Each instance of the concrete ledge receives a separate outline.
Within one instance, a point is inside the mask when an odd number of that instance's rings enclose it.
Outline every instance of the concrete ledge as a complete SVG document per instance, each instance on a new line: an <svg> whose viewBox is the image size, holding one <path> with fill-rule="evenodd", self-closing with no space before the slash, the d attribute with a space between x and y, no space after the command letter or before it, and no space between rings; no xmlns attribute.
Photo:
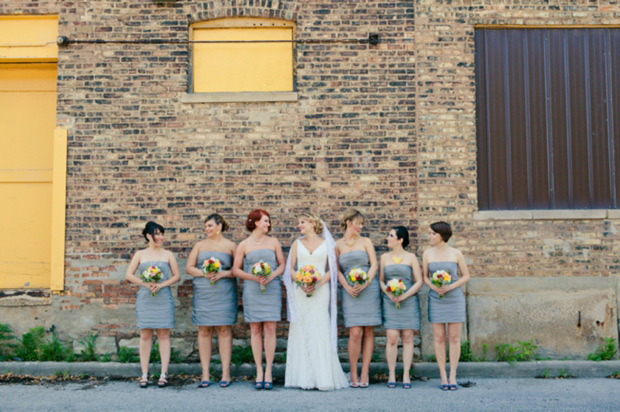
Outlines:
<svg viewBox="0 0 620 412"><path fill-rule="evenodd" d="M214 92L212 93L186 93L181 96L181 102L189 104L194 103L217 103L240 102L270 102L293 101L298 101L298 92Z"/></svg>
<svg viewBox="0 0 620 412"><path fill-rule="evenodd" d="M554 377L562 374L571 375L578 378L599 378L606 377L620 370L620 360L598 362L588 361L550 361L518 362L513 365L503 362L471 362L459 364L458 374L459 378L529 378L546 375L550 377ZM112 362L107 363L89 362L77 363L55 362L0 362L0 374L10 373L22 375L39 376L47 376L59 373L67 373L73 376L82 374L90 376L106 377L117 379L134 378L140 375L140 364L132 364ZM422 362L413 364L413 373L416 377L439 378L438 368L435 363ZM170 374L184 373L198 375L202 372L199 363L190 364L170 364ZM251 364L243 364L239 366L232 365L231 372L233 377L253 376L256 368ZM387 363L372 363L370 369L371 375L387 374ZM273 376L283 379L285 371L285 364L274 364ZM216 376L220 374L220 365L212 365ZM160 365L151 365L151 371L157 373ZM346 363L342 363L343 368L347 373L350 366Z"/></svg>
<svg viewBox="0 0 620 412"><path fill-rule="evenodd" d="M620 219L620 210L614 209L562 209L555 210L516 210L482 211L474 212L473 217L474 220L589 220L612 219Z"/></svg>
<svg viewBox="0 0 620 412"><path fill-rule="evenodd" d="M617 277L570 277L503 277L471 278L467 285L467 296L488 294L493 295L504 294L513 295L517 293L548 291L552 290L569 292L578 291L583 291L588 289L601 290L609 290L616 289L618 282Z"/></svg>

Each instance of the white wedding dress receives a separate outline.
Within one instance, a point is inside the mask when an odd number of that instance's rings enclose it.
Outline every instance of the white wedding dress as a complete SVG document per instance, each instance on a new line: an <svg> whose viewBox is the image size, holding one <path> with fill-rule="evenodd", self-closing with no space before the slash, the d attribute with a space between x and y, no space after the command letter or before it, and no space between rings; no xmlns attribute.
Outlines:
<svg viewBox="0 0 620 412"><path fill-rule="evenodd" d="M294 290L297 312L297 320L290 323L287 347L287 356L285 378L285 387L308 389L330 390L348 387L348 381L342 369L337 352L333 349L331 333L329 309L330 297L330 286L328 281L313 292L312 297L307 297L305 292L299 287L295 286ZM311 255L302 242L297 240L297 268L307 265L314 265L324 277L328 256L326 242L322 243Z"/></svg>

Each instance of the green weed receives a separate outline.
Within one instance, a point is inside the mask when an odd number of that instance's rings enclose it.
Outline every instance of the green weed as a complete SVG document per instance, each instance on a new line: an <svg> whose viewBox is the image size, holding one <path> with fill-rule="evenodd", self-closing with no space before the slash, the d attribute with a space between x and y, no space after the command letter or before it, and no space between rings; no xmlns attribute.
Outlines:
<svg viewBox="0 0 620 412"><path fill-rule="evenodd" d="M134 363L139 362L139 357L135 349L126 347L125 346L121 346L118 351L117 353L119 360L119 362L124 363Z"/></svg>
<svg viewBox="0 0 620 412"><path fill-rule="evenodd" d="M45 335L45 331L43 327L38 327L29 329L29 332L24 333L19 341L20 343L15 351L15 356L23 361L38 361L41 357L41 348Z"/></svg>
<svg viewBox="0 0 620 412"><path fill-rule="evenodd" d="M605 343L599 346L595 352L589 354L586 359L588 360L597 361L609 360L613 359L617 352L617 347L615 338L604 338Z"/></svg>
<svg viewBox="0 0 620 412"><path fill-rule="evenodd" d="M234 346L232 352L231 364L238 366L244 363L250 363L254 362L251 346Z"/></svg>
<svg viewBox="0 0 620 412"><path fill-rule="evenodd" d="M4 324L0 323L0 361L12 360L13 353L17 345L13 341L15 337L12 330L8 324Z"/></svg>
<svg viewBox="0 0 620 412"><path fill-rule="evenodd" d="M96 348L96 342L98 335L96 334L89 333L87 337L83 338L78 341L83 347L80 354L81 361L97 361Z"/></svg>
<svg viewBox="0 0 620 412"><path fill-rule="evenodd" d="M495 346L496 354L496 361L504 361L512 364L515 362L535 360L538 356L536 352L538 347L531 341L521 341L516 344L518 345L504 344L499 344Z"/></svg>

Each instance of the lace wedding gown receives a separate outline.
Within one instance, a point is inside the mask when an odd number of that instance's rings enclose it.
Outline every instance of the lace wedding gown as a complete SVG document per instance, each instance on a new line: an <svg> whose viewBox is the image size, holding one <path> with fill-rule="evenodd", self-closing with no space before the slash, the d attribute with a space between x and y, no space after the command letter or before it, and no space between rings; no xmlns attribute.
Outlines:
<svg viewBox="0 0 620 412"><path fill-rule="evenodd" d="M285 378L285 387L292 387L306 389L330 390L348 387L348 382L340 364L337 353L333 349L331 336L329 311L330 289L329 282L314 290L312 297L307 297L305 292L299 287L294 287L294 291L297 309L297 321L290 323L287 347L287 356ZM324 275L328 256L326 242L322 243L311 255L301 241L297 241L297 268L307 265L313 265ZM338 281L333 278L329 281Z"/></svg>

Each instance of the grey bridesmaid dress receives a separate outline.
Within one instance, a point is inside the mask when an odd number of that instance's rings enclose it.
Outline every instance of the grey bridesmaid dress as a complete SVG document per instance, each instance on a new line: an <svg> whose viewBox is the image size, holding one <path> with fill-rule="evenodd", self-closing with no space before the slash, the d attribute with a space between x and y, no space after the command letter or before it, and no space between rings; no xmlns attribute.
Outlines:
<svg viewBox="0 0 620 412"><path fill-rule="evenodd" d="M350 294L343 290L341 300L345 326L348 328L356 326L376 326L381 325L381 315L380 288L376 275L369 286L359 294L357 298L352 297ZM347 276L351 269L358 268L368 273L370 265L368 254L364 251L356 250L339 255L339 263L342 272L350 285L352 285Z"/></svg>
<svg viewBox="0 0 620 412"><path fill-rule="evenodd" d="M217 326L232 325L236 323L238 307L237 302L237 288L236 279L232 278L223 278L215 282L213 286L208 278L204 277L198 277L193 279L193 310L192 321L194 325L201 326ZM221 263L221 271L231 270L233 259L232 255L227 253L211 251L204 251L199 254L197 258L197 268L202 269L204 262L212 257L219 259Z"/></svg>
<svg viewBox="0 0 620 412"><path fill-rule="evenodd" d="M250 280L244 280L242 296L244 316L244 320L249 323L254 322L268 322L281 320L282 298L282 290L280 276L265 286L265 293L261 293L260 287L260 283ZM267 263L271 266L272 272L276 270L278 266L275 251L270 249L257 249L247 253L244 259L244 271L251 274L251 269L254 264L260 261Z"/></svg>
<svg viewBox="0 0 620 412"><path fill-rule="evenodd" d="M174 316L174 301L170 287L165 287L161 289L153 297L151 290L145 287L141 286L138 291L136 301L136 314L137 324L139 329L169 329L174 328L175 323ZM162 279L160 283L171 278L171 270L168 262L160 261L148 261L140 264L138 270L137 277L150 266L156 266L162 271Z"/></svg>
<svg viewBox="0 0 620 412"><path fill-rule="evenodd" d="M407 330L420 330L420 307L417 293L403 301L400 302L401 306L399 310L396 305L384 292L383 297L383 307L384 329ZM384 274L386 283L392 279L402 279L408 291L413 284L413 280L412 269L410 265L402 264L389 264L384 267Z"/></svg>
<svg viewBox="0 0 620 412"><path fill-rule="evenodd" d="M464 294L461 287L447 293L440 299L438 293L432 290L429 292L428 315L430 323L461 323L466 321L466 307ZM455 262L433 262L429 264L429 277L437 270L445 270L449 272L452 277L452 282L458 281L458 264Z"/></svg>

